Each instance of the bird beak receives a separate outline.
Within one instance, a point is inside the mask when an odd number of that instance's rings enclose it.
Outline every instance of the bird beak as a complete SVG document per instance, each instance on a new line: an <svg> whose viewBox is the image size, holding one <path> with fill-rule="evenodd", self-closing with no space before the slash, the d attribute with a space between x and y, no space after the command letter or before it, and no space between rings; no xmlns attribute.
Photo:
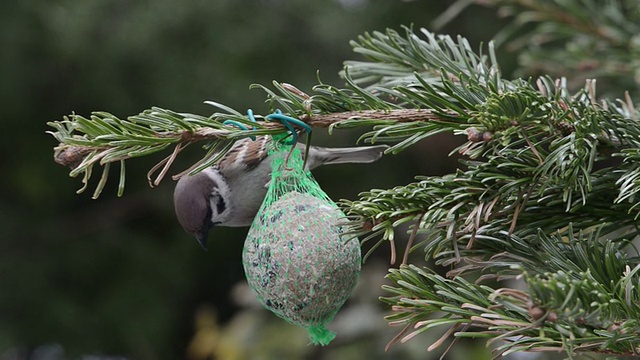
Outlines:
<svg viewBox="0 0 640 360"><path fill-rule="evenodd" d="M207 251L207 234L206 232L202 234L196 234L196 238L198 242L205 251Z"/></svg>

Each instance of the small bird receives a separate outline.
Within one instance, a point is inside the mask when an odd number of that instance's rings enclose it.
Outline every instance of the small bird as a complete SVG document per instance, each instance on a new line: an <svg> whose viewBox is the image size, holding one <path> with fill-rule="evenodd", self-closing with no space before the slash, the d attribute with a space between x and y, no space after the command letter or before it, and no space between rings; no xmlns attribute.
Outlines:
<svg viewBox="0 0 640 360"><path fill-rule="evenodd" d="M270 136L262 136L252 140L247 138L237 141L226 155L217 163L196 174L182 176L177 183L174 193L174 207L179 222L186 232L195 236L202 247L206 249L208 232L214 226L241 227L250 226L264 199L271 177L271 167L268 155L268 146L271 141ZM387 145L344 148L330 148L310 146L306 167L311 170L322 165L348 163L370 163L379 159L388 147ZM299 143L300 148L306 146Z"/></svg>

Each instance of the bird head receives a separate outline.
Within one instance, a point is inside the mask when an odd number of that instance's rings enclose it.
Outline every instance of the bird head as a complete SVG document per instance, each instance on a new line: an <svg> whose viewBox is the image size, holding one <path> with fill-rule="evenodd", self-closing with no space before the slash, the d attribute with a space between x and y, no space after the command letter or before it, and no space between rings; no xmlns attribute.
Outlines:
<svg viewBox="0 0 640 360"><path fill-rule="evenodd" d="M222 222L227 215L228 208L222 193L228 188L223 177L214 168L208 168L196 174L182 176L177 183L174 192L174 206L177 217L180 224L187 233L194 235L202 247L206 250L208 233L212 227Z"/></svg>

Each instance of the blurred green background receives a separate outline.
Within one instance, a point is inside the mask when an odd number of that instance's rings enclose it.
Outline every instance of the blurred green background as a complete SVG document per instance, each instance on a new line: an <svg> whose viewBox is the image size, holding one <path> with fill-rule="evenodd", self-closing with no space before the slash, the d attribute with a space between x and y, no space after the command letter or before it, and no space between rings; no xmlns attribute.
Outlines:
<svg viewBox="0 0 640 360"><path fill-rule="evenodd" d="M0 2L0 118L3 130L0 211L0 359L420 359L439 358L446 345L429 354L425 348L439 337L436 333L384 350L385 344L401 329L389 328L383 317L388 312L378 300L388 264L388 249L381 248L365 265L361 283L332 326L339 336L328 348L310 347L304 330L287 324L256 305L245 284L240 257L245 229L215 229L210 236L210 250L205 252L179 227L172 210L173 181L168 179L156 189L150 189L144 176L152 165L167 154L129 161L125 197L116 198L113 179L99 200L90 200L91 192L75 195L81 180L67 177L69 170L52 162L53 138L46 134L48 122L74 112L85 115L99 109L124 117L154 106L207 115L216 110L202 103L211 99L243 111L252 107L256 113L266 113L265 93L247 88L253 83L269 84L273 80L288 82L307 92L316 81L316 70L324 82L341 85L338 74L344 60L360 58L352 53L348 41L365 32L410 25L431 28L431 23L451 2L445 1L334 0L330 1L277 0L139 0L6 0ZM407 183L417 174L439 174L451 171L457 164L446 156L453 146L449 137L439 137L404 153L369 166L336 166L317 170L317 179L333 199L354 198L361 191ZM470 7L440 32L467 37L475 47L488 40L502 25L491 9ZM483 344L462 343L449 353L448 358L489 358ZM352 145L359 133L343 133L313 136L316 145ZM176 174L199 158L192 148L171 169ZM513 64L513 54L503 54L502 64Z"/></svg>

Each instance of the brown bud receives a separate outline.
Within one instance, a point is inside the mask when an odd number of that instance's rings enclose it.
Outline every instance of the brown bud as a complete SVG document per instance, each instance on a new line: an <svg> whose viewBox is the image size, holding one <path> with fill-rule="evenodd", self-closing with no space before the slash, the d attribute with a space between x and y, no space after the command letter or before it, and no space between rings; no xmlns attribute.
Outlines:
<svg viewBox="0 0 640 360"><path fill-rule="evenodd" d="M574 126L570 123L567 121L562 121L558 123L557 122L556 126L560 131L562 134L563 135L568 135L574 132L575 130Z"/></svg>
<svg viewBox="0 0 640 360"><path fill-rule="evenodd" d="M467 135L469 141L474 143L483 142L488 142L492 140L494 135L492 132L488 131L481 131L474 127L471 127L466 129Z"/></svg>
<svg viewBox="0 0 640 360"><path fill-rule="evenodd" d="M65 166L75 169L84 159L92 150L84 147L70 146L60 145L54 149L54 161L59 164Z"/></svg>
<svg viewBox="0 0 640 360"><path fill-rule="evenodd" d="M306 123L310 121L311 120L311 116L308 114L303 114L298 118L302 121Z"/></svg>
<svg viewBox="0 0 640 360"><path fill-rule="evenodd" d="M483 134L485 133L479 130L474 127L471 127L466 129L467 136L469 141L475 143L483 141Z"/></svg>
<svg viewBox="0 0 640 360"><path fill-rule="evenodd" d="M540 319L545 315L546 311L540 307L536 306L532 306L529 310L529 315L531 316L533 320L537 320L536 321Z"/></svg>
<svg viewBox="0 0 640 360"><path fill-rule="evenodd" d="M286 90L291 93L301 98L305 99L309 99L311 97L310 96L293 85L286 83L281 83L280 85Z"/></svg>

